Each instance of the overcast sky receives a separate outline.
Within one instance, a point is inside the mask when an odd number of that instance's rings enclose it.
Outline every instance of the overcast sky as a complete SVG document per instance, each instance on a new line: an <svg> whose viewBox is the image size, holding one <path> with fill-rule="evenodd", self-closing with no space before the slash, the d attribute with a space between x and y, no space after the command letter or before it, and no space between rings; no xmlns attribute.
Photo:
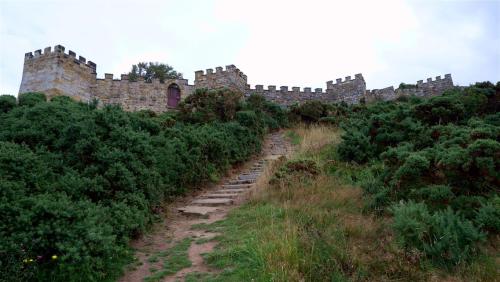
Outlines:
<svg viewBox="0 0 500 282"><path fill-rule="evenodd" d="M368 89L396 86L401 82L414 83L418 80L451 73L456 84L465 85L478 81L500 81L500 0L486 1L386 1L382 0L354 1L233 0L117 1L92 0L78 1L53 1L0 0L0 93L17 94L21 80L24 53L60 44L96 63L98 77L103 77L105 73L114 73L115 77L130 70L131 65L139 61L158 61L172 65L193 83L194 71L234 64L247 74L250 85L260 84L326 88L325 82L357 73L364 74Z"/></svg>

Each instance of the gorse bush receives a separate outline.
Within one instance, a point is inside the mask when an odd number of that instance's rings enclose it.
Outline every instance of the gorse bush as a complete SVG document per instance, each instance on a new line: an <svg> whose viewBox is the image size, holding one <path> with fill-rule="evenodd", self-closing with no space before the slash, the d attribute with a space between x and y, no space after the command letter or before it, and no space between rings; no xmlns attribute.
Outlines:
<svg viewBox="0 0 500 282"><path fill-rule="evenodd" d="M310 179L314 177L320 173L320 169L316 161L309 159L292 159L284 162L274 174L271 179L271 183L276 183L278 182L287 183Z"/></svg>
<svg viewBox="0 0 500 282"><path fill-rule="evenodd" d="M337 125L347 117L349 111L347 103L334 104L330 104L319 101L312 100L314 101L307 101L301 104L293 105L290 108L289 116L292 121L296 122L300 122L311 123L320 121L325 123Z"/></svg>
<svg viewBox="0 0 500 282"><path fill-rule="evenodd" d="M353 107L349 108L349 117L341 124L344 131L341 142L337 148L337 155L342 160L369 166L383 162L383 170L373 179L362 183L367 200L367 208L380 213L394 202L411 201L394 209L395 223L394 227L405 246L417 249L440 264L450 265L469 260L477 251L477 243L481 242L485 234L498 234L500 208L497 201L500 182L500 84L494 85L485 81L468 87L450 90L439 96L426 99L414 97Z"/></svg>
<svg viewBox="0 0 500 282"><path fill-rule="evenodd" d="M18 102L20 106L33 106L39 103L44 102L47 100L46 95L42 93L33 92L31 93L24 93L19 95Z"/></svg>
<svg viewBox="0 0 500 282"><path fill-rule="evenodd" d="M233 164L244 161L260 150L262 137L266 129L266 113L248 106L244 112L236 113L243 107L234 94L225 90L205 99L205 93L196 95L184 104L195 105L200 115L196 115L185 106L178 117L171 113L157 115L148 111L129 113L111 105L98 110L95 103L85 104L75 102L66 97L57 97L48 102L43 94L31 93L21 95L17 106L7 97L0 99L0 208L0 269L4 280L99 281L112 279L119 274L124 263L131 258L127 245L128 241L144 231L155 218L161 204L173 196L181 194L201 183L216 178Z"/></svg>
<svg viewBox="0 0 500 282"><path fill-rule="evenodd" d="M9 111L15 107L17 103L16 99L14 96L8 95L0 95L0 113L5 113Z"/></svg>
<svg viewBox="0 0 500 282"><path fill-rule="evenodd" d="M216 120L225 121L229 121L233 119L240 106L240 101L242 98L242 94L225 89L210 90L203 88L205 89L197 89L193 94L188 96L185 100L180 103L178 107L180 113L179 118L186 121L199 123L204 122L210 122Z"/></svg>
<svg viewBox="0 0 500 282"><path fill-rule="evenodd" d="M415 248L424 253L439 264L448 265L458 264L469 261L473 255L477 253L476 242L484 240L485 236L473 225L471 221L465 220L449 208L445 210L436 212L432 214L428 211L426 204L420 203L408 202L408 203L396 205L393 209L394 215L394 230L404 246L408 248Z"/></svg>

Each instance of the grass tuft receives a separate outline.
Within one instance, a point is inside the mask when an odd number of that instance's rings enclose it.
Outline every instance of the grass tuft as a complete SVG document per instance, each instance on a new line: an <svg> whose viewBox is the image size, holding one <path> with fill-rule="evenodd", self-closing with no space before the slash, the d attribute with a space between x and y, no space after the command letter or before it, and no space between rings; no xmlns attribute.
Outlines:
<svg viewBox="0 0 500 282"><path fill-rule="evenodd" d="M148 260L148 261L152 258L154 258L152 262L158 262L161 257L163 266L160 270L151 271L153 274L143 279L146 282L160 281L163 278L169 275L177 273L180 270L191 266L191 262L188 256L188 250L192 242L192 238L186 238L181 241L169 249L152 255Z"/></svg>

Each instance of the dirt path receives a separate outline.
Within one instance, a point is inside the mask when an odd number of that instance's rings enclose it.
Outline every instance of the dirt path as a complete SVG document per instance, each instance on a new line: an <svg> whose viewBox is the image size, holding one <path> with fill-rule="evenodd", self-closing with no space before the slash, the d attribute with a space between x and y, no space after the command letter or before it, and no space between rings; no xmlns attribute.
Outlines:
<svg viewBox="0 0 500 282"><path fill-rule="evenodd" d="M245 202L265 168L268 162L290 152L290 145L285 141L281 133L274 133L267 136L262 153L259 157L251 161L232 173L233 177L224 178L219 185L207 188L194 195L183 198L170 205L167 214L162 223L157 225L151 233L132 243L132 247L136 250L135 256L136 262L130 266L126 273L119 281L123 282L134 281L183 281L187 274L196 272L213 273L217 271L210 268L203 261L202 254L211 252L218 242L209 240L218 234L198 228L192 231L192 225L203 224L209 224L224 219L229 211Z"/></svg>

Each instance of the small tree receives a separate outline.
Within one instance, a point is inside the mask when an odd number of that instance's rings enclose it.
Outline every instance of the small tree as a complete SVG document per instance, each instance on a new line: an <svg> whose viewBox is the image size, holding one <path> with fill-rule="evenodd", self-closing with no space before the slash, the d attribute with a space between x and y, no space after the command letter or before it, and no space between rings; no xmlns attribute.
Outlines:
<svg viewBox="0 0 500 282"><path fill-rule="evenodd" d="M137 64L133 65L131 70L129 73L129 81L137 81L141 77L148 82L150 82L154 79L159 79L162 84L166 79L182 79L183 77L182 73L177 72L173 67L167 64L155 62L150 62L148 63L144 62L140 62Z"/></svg>

